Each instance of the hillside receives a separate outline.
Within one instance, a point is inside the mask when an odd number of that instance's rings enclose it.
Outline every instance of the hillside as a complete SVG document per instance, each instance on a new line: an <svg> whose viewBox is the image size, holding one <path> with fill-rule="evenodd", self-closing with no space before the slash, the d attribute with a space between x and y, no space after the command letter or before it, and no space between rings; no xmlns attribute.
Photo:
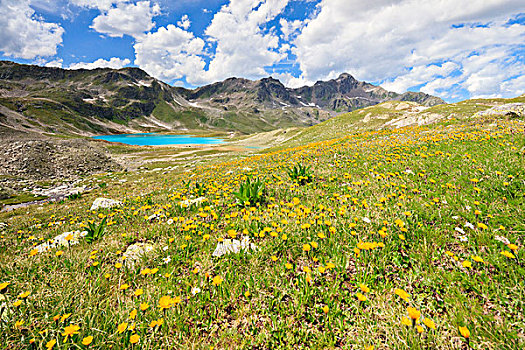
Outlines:
<svg viewBox="0 0 525 350"><path fill-rule="evenodd" d="M159 171L117 172L88 177L80 184L92 190L64 201L0 213L0 323L2 347L67 349L72 347L109 348L279 348L432 349L521 349L525 347L524 275L525 141L523 116L493 111L456 117L468 109L477 110L481 101L446 107L457 112L429 125L364 130L355 128L352 135L244 157L230 156L177 168L170 165ZM91 207L99 196L117 201L111 209ZM234 195L242 186L253 187L250 196ZM290 176L289 168L300 164L310 168ZM105 228L100 235L84 237L83 229L100 232L97 227ZM251 184L260 178L265 188Z"/></svg>
<svg viewBox="0 0 525 350"><path fill-rule="evenodd" d="M170 131L183 132L198 130L232 132L247 134L297 126L311 126L328 119L336 112L348 111L390 100L414 100L426 105L433 105L444 103L441 99L421 93L396 94L364 82L359 82L347 74L342 74L338 79L317 83L311 87L288 89L278 80L267 78L256 81L234 78L192 90L171 86L151 77L139 68L76 70L70 70L18 64L7 61L0 61L0 135L7 137L13 134L22 135L87 135L145 131Z"/></svg>
<svg viewBox="0 0 525 350"><path fill-rule="evenodd" d="M443 121L450 123L456 123L471 119L477 119L485 113L496 109L495 114L501 115L519 113L515 117L525 118L525 94L519 97L508 99L499 98L483 99L472 99L450 104L444 104L427 107L415 102L404 102L394 101L386 102L362 109L339 115L315 126L297 131L294 137L282 145L288 146L303 144L309 142L326 140L365 131L370 131L380 129L391 129L409 126L418 126L434 124Z"/></svg>

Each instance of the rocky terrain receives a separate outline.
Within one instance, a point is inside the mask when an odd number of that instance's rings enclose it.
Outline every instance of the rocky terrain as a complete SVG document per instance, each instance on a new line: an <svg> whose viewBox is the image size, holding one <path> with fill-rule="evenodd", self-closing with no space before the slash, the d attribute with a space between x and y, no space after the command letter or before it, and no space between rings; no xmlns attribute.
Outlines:
<svg viewBox="0 0 525 350"><path fill-rule="evenodd" d="M422 93L397 94L365 82L360 82L347 73L335 79L296 89L287 88L279 81L270 77L255 81L237 78L232 78L192 90L171 86L150 76L139 68L75 70L16 64L8 61L0 61L0 137L5 138L14 135L34 135L51 134L88 135L167 130L177 132L208 130L246 134L298 126L311 126L328 119L340 112L346 112L391 100L412 101L428 106L444 103L441 99Z"/></svg>
<svg viewBox="0 0 525 350"><path fill-rule="evenodd" d="M89 174L121 170L121 166L108 155L103 148L96 146L95 142L79 139L67 140L41 139L29 140L10 141L0 140L0 200L9 198L24 193L30 193L36 196L47 197L58 199L67 195L85 190L77 187L75 184L78 179Z"/></svg>

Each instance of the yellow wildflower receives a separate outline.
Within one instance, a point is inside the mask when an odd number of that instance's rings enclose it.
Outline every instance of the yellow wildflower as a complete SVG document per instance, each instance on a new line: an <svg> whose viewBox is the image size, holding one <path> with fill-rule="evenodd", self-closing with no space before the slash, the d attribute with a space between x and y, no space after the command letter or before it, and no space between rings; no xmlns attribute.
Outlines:
<svg viewBox="0 0 525 350"><path fill-rule="evenodd" d="M468 339L470 336L470 332L467 327L464 327L460 326L459 329L460 333L464 338Z"/></svg>
<svg viewBox="0 0 525 350"><path fill-rule="evenodd" d="M83 337L82 344L86 346L91 344L93 340L93 336L88 336L84 338Z"/></svg>

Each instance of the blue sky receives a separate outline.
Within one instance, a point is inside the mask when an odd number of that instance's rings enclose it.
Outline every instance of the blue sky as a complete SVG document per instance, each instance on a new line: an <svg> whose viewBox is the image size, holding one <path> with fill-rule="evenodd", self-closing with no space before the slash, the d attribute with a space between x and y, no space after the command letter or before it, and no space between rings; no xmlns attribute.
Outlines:
<svg viewBox="0 0 525 350"><path fill-rule="evenodd" d="M394 0L359 1L353 0L124 0L0 0L0 58L20 62L73 69L82 68L138 66L157 78L174 85L194 87L235 76L256 79L271 75L291 87L314 84L316 80L328 80L346 72L361 80L379 84L393 92L421 91L439 96L450 102L475 97L512 97L525 93L525 14L522 0L430 0L426 1Z"/></svg>

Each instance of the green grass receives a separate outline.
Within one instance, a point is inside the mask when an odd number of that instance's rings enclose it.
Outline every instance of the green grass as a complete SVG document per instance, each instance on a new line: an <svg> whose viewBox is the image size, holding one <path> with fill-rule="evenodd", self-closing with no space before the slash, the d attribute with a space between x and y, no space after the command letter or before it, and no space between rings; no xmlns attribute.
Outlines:
<svg viewBox="0 0 525 350"><path fill-rule="evenodd" d="M48 198L45 196L36 196L30 193L18 193L18 194L12 197L6 199L0 200L0 204L7 205L12 205L24 203L34 201L42 200Z"/></svg>
<svg viewBox="0 0 525 350"><path fill-rule="evenodd" d="M56 340L55 349L83 348L82 339L93 335L92 349L129 348L132 334L139 337L138 349L194 348L270 348L421 349L517 349L525 348L525 321L524 250L525 164L523 120L488 119L447 121L430 126L366 131L296 147L269 150L261 155L188 165L177 172L110 174L85 180L87 185L108 184L74 200L0 214L0 221L10 225L0 236L0 283L10 283L2 292L11 312L0 322L1 348L31 348L44 348L49 341ZM94 243L60 247L31 256L34 246L66 231L82 229L89 222L100 224L105 217L108 224L105 236ZM264 180L266 203L242 209L233 194L248 177ZM248 237L259 249L216 258L211 255L219 241L233 237ZM132 267L118 266L127 247L134 242L147 242L156 248ZM298 163L309 166L316 179L301 186L287 176L288 168ZM115 209L88 210L95 198L102 196L125 202ZM403 317L409 317L408 306L420 311L417 326L402 324ZM181 201L204 195L208 201L190 207L180 206ZM68 325L78 325L78 334L64 342L63 332ZM459 327L467 327L471 334L468 341L459 333ZM510 240L515 250L498 240L497 235ZM410 295L405 302L395 291L401 289ZM160 301L170 301L168 309L161 309ZM119 332L117 326L127 324L126 330ZM140 305L146 303L149 307L141 312ZM163 319L161 327L151 323ZM30 291L24 299L18 294ZM11 306L19 298L20 306Z"/></svg>

